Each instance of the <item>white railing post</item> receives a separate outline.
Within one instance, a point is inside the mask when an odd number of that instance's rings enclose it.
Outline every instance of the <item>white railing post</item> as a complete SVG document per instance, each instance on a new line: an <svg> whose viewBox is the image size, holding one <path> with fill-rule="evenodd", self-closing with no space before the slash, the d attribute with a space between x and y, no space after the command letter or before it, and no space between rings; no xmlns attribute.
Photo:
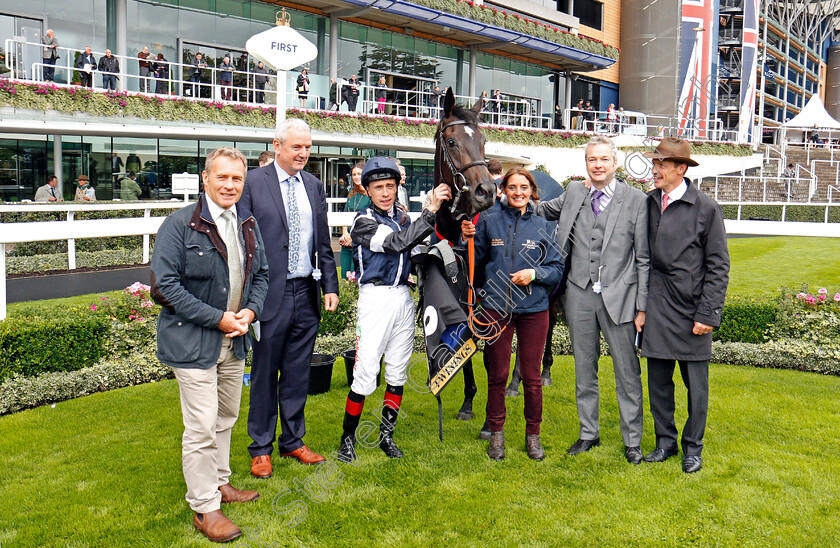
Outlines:
<svg viewBox="0 0 840 548"><path fill-rule="evenodd" d="M76 269L76 260L75 243L75 239L71 238L68 241L68 268L72 270ZM74 222L74 211L67 211L67 222Z"/></svg>
<svg viewBox="0 0 840 548"><path fill-rule="evenodd" d="M143 234L142 264L149 264L149 252L150 236L147 234ZM151 209L147 208L148 209L144 209L144 219L149 219L150 215Z"/></svg>
<svg viewBox="0 0 840 548"><path fill-rule="evenodd" d="M786 221L786 204L783 204L782 207L782 214L781 221L784 222Z"/></svg>

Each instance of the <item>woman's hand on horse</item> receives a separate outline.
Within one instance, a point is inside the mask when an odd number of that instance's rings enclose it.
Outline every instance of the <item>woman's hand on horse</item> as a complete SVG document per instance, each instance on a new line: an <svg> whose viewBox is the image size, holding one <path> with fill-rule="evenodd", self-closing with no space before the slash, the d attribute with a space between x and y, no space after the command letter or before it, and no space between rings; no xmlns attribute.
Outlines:
<svg viewBox="0 0 840 548"><path fill-rule="evenodd" d="M436 213L440 207L443 201L451 199L451 191L448 185L442 184L433 189L430 204L425 208L434 213Z"/></svg>
<svg viewBox="0 0 840 548"><path fill-rule="evenodd" d="M525 286L530 284L532 280L532 273L531 269L524 269L517 272L511 274L511 279L514 284L521 286Z"/></svg>
<svg viewBox="0 0 840 548"><path fill-rule="evenodd" d="M475 225L471 221L467 220L462 220L461 224L462 234L465 239L475 236L476 230Z"/></svg>
<svg viewBox="0 0 840 548"><path fill-rule="evenodd" d="M346 229L346 227L343 227L343 231L342 235L339 240L339 244L344 247L348 247L352 245L352 239L349 233Z"/></svg>

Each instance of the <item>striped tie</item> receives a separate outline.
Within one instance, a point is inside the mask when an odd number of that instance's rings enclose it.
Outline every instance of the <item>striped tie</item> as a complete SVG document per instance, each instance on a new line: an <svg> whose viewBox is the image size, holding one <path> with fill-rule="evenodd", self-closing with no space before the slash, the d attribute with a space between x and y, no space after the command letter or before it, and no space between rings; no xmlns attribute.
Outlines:
<svg viewBox="0 0 840 548"><path fill-rule="evenodd" d="M229 271L230 294L228 310L239 312L243 290L243 278L242 265L237 242L236 219L234 213L230 210L226 210L222 215L225 219L224 241L227 249L227 260Z"/></svg>

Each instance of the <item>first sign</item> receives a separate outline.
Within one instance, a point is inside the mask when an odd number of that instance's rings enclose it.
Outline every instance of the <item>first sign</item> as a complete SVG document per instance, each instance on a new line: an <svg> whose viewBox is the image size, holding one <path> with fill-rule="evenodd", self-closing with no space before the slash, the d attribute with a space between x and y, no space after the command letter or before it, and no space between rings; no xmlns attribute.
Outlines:
<svg viewBox="0 0 840 548"><path fill-rule="evenodd" d="M317 47L294 29L288 26L277 26L251 37L246 43L246 48L249 54L276 70L287 71L306 63L316 58L318 53Z"/></svg>

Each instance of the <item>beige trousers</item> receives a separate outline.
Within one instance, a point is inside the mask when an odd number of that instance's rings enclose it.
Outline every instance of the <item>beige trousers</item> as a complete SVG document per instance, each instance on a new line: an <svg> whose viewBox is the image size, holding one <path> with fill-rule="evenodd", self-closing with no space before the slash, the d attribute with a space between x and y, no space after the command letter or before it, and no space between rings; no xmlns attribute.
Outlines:
<svg viewBox="0 0 840 548"><path fill-rule="evenodd" d="M231 433L239 412L245 361L237 359L232 348L232 339L224 337L218 363L209 369L195 369L173 368L179 386L182 415L185 428L182 439L182 460L183 472L187 487L186 499L193 511L202 514L220 509L221 497L219 487L229 482Z"/></svg>

